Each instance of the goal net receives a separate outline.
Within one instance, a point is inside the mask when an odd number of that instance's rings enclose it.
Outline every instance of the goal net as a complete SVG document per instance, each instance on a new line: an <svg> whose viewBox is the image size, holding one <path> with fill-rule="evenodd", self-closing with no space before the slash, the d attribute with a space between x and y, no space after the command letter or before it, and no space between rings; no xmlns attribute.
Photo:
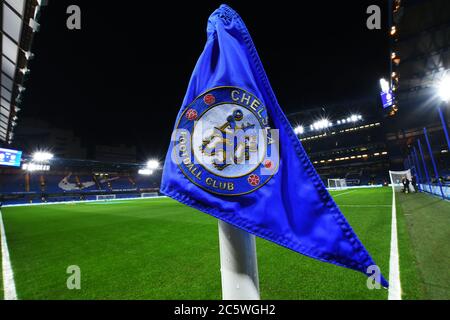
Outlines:
<svg viewBox="0 0 450 320"><path fill-rule="evenodd" d="M342 190L347 188L347 184L345 179L328 179L328 187L329 189L338 190Z"/></svg>
<svg viewBox="0 0 450 320"><path fill-rule="evenodd" d="M408 188L405 190L408 192L413 192L415 191L413 186L412 185L411 181L412 177L411 172L408 168L408 170L400 171L389 171L390 179L392 188L397 192L404 192L405 187L404 186L404 179L407 179L409 182Z"/></svg>
<svg viewBox="0 0 450 320"><path fill-rule="evenodd" d="M116 199L116 195L115 194L111 194L109 195L96 195L96 200L106 200L104 201L109 200Z"/></svg>
<svg viewBox="0 0 450 320"><path fill-rule="evenodd" d="M141 193L141 197L143 198L147 198L156 197L158 196L158 193L156 192L150 192L148 193Z"/></svg>

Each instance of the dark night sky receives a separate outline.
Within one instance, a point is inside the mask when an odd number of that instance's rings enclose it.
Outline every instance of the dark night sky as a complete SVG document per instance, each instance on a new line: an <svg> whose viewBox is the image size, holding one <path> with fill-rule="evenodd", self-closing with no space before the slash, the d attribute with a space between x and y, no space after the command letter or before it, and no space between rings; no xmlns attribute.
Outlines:
<svg viewBox="0 0 450 320"><path fill-rule="evenodd" d="M44 8L41 17L41 30L35 38L34 49L36 56L30 65L31 73L20 117L34 117L49 121L55 126L74 129L85 145L124 143L138 146L141 156L164 156L171 131L191 73L204 45L207 17L223 1L187 1L183 4L165 0L156 6L153 1L126 2L101 1L51 0L48 7ZM332 103L377 94L379 77L387 75L388 61L386 29L385 23L382 31L371 31L366 28L366 6L378 3L386 14L385 1L308 1L277 1L268 3L241 0L227 2L241 15L251 34L277 97L286 114L313 105ZM66 7L71 4L78 4L82 11L82 30L70 32L66 27Z"/></svg>

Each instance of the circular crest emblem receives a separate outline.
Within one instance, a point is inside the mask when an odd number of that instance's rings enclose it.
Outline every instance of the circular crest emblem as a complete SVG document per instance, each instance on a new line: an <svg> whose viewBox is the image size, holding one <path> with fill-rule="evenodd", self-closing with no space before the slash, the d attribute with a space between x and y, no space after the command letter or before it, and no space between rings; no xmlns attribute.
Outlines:
<svg viewBox="0 0 450 320"><path fill-rule="evenodd" d="M212 193L229 196L246 194L254 191L266 184L274 174L277 167L273 160L268 159L270 152L270 128L266 109L262 102L254 95L242 89L235 87L217 87L197 97L185 110L176 127L176 135L174 143L174 152L177 163L184 175L194 184Z"/></svg>

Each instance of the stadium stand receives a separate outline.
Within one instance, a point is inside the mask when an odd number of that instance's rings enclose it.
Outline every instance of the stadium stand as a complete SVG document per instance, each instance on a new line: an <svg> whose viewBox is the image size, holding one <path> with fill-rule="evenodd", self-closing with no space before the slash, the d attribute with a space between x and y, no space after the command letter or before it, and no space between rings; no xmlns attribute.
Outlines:
<svg viewBox="0 0 450 320"><path fill-rule="evenodd" d="M15 174L7 173L9 174L4 174L0 175L0 193L4 194L25 192L25 184L24 175L22 174Z"/></svg>
<svg viewBox="0 0 450 320"><path fill-rule="evenodd" d="M388 174L390 153L385 142L386 138L383 127L383 115L377 100L371 99L348 101L334 105L314 107L289 115L291 121L301 142L325 185L329 179L346 179L347 186L359 186L379 184L384 184L389 178Z"/></svg>
<svg viewBox="0 0 450 320"><path fill-rule="evenodd" d="M144 176L137 173L136 167L131 168L127 167L121 171L115 167L108 170L108 164L101 164L101 167L91 167L87 164L85 165L69 166L65 162L64 165L58 164L50 171L46 172L30 172L19 169L13 169L9 168L0 170L0 201L6 204L53 202L87 200L95 200L97 195L101 195L114 194L116 198L121 198L140 197L142 192L153 192L157 193L159 189L160 173L158 172L151 176Z"/></svg>
<svg viewBox="0 0 450 320"><path fill-rule="evenodd" d="M117 176L118 179L111 182L113 192L115 190L137 190L137 188L135 184L132 184L129 178L129 176Z"/></svg>
<svg viewBox="0 0 450 320"><path fill-rule="evenodd" d="M63 191L58 187L59 182L65 177L62 175L55 175L51 174L53 175L45 175L44 179L45 181L45 192L48 193L55 193Z"/></svg>

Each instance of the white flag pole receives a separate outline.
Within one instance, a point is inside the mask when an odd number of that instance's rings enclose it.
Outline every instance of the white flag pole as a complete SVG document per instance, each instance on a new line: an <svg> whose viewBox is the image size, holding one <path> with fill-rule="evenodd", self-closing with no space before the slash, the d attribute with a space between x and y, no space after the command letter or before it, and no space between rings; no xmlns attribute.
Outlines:
<svg viewBox="0 0 450 320"><path fill-rule="evenodd" d="M222 296L223 300L260 300L259 287L259 282L257 262L255 236L220 220L219 221L219 235L220 257L221 266Z"/></svg>

